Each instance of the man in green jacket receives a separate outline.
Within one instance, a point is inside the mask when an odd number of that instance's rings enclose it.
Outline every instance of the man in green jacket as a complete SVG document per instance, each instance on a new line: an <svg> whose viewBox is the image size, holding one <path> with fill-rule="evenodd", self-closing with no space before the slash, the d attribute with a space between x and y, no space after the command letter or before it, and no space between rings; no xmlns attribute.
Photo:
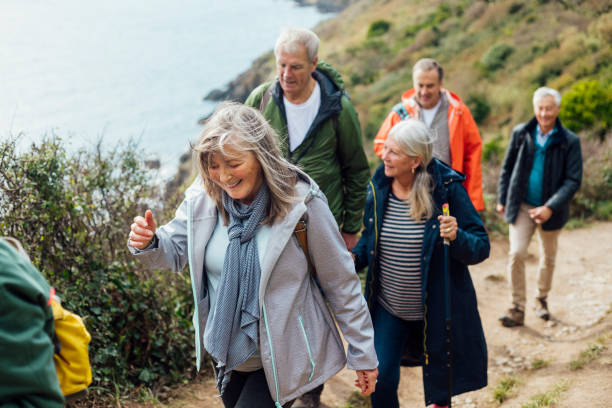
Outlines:
<svg viewBox="0 0 612 408"><path fill-rule="evenodd" d="M21 247L15 240L0 238L0 406L20 408L59 408L64 406L64 398L60 389L53 359L54 349L52 338L54 327L54 320L50 303L53 291L42 275L29 261L25 253L21 254L15 249Z"/></svg>
<svg viewBox="0 0 612 408"><path fill-rule="evenodd" d="M344 91L344 83L340 76L332 67L318 59L319 38L310 29L288 28L281 32L275 46L275 53L278 77L274 82L262 84L251 93L245 103L260 110L279 135L285 157L291 162L300 166L319 186L326 196L330 208L339 226L348 250L357 244L357 234L361 228L361 215L365 199L366 189L370 176L368 164L363 148L359 121L355 110Z"/></svg>

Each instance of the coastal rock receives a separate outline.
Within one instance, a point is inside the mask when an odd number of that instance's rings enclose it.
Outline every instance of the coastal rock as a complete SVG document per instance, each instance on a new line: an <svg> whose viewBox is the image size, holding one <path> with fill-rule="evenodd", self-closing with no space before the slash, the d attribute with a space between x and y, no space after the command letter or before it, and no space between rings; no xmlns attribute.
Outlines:
<svg viewBox="0 0 612 408"><path fill-rule="evenodd" d="M348 6L352 1L350 0L293 0L301 6L315 6L320 12L325 13L338 12L342 10Z"/></svg>
<svg viewBox="0 0 612 408"><path fill-rule="evenodd" d="M216 89L207 94L203 100L214 101L233 100L235 101L244 102L253 89L263 82L272 79L274 72L274 56L272 51L270 51L256 59L248 70L240 74L237 78L233 80L223 89Z"/></svg>

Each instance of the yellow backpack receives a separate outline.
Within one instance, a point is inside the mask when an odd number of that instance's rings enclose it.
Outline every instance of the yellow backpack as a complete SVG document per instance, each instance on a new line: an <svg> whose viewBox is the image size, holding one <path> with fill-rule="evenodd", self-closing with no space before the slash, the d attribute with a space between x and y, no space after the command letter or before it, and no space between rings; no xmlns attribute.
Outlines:
<svg viewBox="0 0 612 408"><path fill-rule="evenodd" d="M54 361L58 377L61 390L67 401L76 399L86 394L87 388L92 383L92 377L88 351L88 347L91 337L86 328L81 317L63 308L57 300L53 299L51 303L54 318L55 336L55 348Z"/></svg>

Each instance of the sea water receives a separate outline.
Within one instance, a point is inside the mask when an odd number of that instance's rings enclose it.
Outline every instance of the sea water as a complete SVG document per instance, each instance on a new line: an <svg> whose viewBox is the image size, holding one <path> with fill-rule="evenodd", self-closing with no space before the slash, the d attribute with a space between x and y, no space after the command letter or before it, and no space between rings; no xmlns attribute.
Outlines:
<svg viewBox="0 0 612 408"><path fill-rule="evenodd" d="M210 113L216 104L201 100L211 89L222 88L241 72L247 69L255 58L271 48L282 26L291 25L310 28L332 14L322 14L312 7L300 7L290 0L165 0L110 0L100 1L66 0L0 0L0 140L22 133L21 144L40 141L44 136L59 135L71 149L92 147L102 138L104 146L114 146L131 138L137 138L146 158L159 158L166 173L172 173L180 157L199 133L198 119Z"/></svg>

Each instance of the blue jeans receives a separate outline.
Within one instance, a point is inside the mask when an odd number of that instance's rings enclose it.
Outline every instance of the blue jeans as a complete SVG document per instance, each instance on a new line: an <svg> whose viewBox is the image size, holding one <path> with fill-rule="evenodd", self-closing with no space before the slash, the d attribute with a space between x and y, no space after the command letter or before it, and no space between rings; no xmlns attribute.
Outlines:
<svg viewBox="0 0 612 408"><path fill-rule="evenodd" d="M423 333L423 321L406 321L391 314L380 305L376 304L372 316L374 331L374 338L375 348L379 362L378 368L379 372L375 391L371 396L372 408L399 408L397 391L400 379L400 364L405 345L422 345Z"/></svg>

